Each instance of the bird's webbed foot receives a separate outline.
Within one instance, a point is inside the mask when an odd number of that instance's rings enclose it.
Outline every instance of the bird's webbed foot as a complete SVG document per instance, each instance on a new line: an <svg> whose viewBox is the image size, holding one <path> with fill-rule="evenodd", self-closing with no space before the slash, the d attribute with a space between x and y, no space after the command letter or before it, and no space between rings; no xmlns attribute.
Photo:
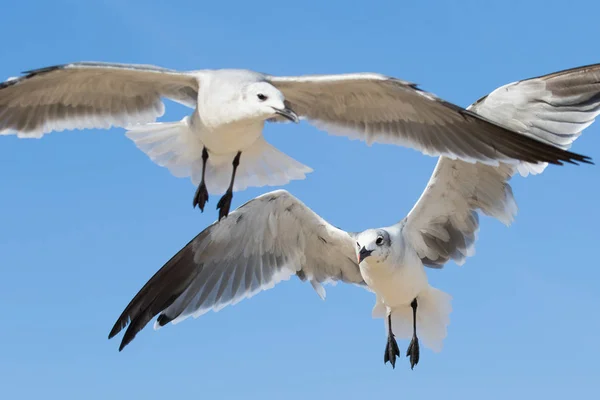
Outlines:
<svg viewBox="0 0 600 400"><path fill-rule="evenodd" d="M203 212L205 205L207 202L209 198L209 196L205 182L202 180L197 189L194 196L193 203L193 207L194 207L198 206L202 212Z"/></svg>
<svg viewBox="0 0 600 400"><path fill-rule="evenodd" d="M385 348L384 359L384 364L389 361L393 368L395 369L395 365L397 356L400 356L399 348L395 338L391 330L388 333L387 343Z"/></svg>
<svg viewBox="0 0 600 400"><path fill-rule="evenodd" d="M411 367L411 369L414 369L414 366L418 364L419 360L420 352L419 342L417 336L413 335L412 339L408 347L406 354L407 358L408 356L410 361Z"/></svg>
<svg viewBox="0 0 600 400"><path fill-rule="evenodd" d="M217 209L219 210L219 220L220 220L228 215L230 210L233 194L231 189L228 189L224 195L222 196L217 205Z"/></svg>

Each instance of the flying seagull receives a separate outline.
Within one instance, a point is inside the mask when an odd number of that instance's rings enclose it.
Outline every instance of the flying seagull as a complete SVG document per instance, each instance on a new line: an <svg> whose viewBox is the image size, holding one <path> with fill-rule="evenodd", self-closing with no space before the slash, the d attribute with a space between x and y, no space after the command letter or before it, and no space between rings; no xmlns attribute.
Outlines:
<svg viewBox="0 0 600 400"><path fill-rule="evenodd" d="M118 350L123 349L156 316L155 328L174 323L234 304L295 275L303 281L309 281L320 297L325 298L324 282L339 281L360 285L376 294L376 304L372 313L374 317L383 317L389 333L383 359L394 367L400 353L395 337L411 339L407 352L412 368L418 363L420 354L419 336L427 347L438 352L446 335L451 307L449 295L429 285L424 267L441 268L451 259L460 265L472 254L479 224L478 211L509 225L514 220L517 208L509 182L515 172L539 174L544 168L502 163L497 167L440 157L426 188L408 216L395 225L356 233L346 232L328 223L288 192L281 190L262 195L234 210L228 218L214 223L193 239L159 270L134 297L113 326L109 339L127 327ZM470 108L498 122L523 129L522 133L542 138L550 143L567 148L600 113L600 65L569 70L506 85L474 103Z"/></svg>
<svg viewBox="0 0 600 400"><path fill-rule="evenodd" d="M210 193L224 193L217 205L220 219L228 214L233 193L251 186L282 185L296 179L303 179L311 169L282 153L265 141L263 131L265 121L278 122L308 120L330 132L364 140L412 147L428 155L483 162L491 165L518 160L536 163L590 162L588 157L565 151L514 132L472 112L440 99L409 82L374 73L280 77L247 70L202 70L183 72L153 66L82 62L49 67L25 72L23 76L0 83L0 134L15 134L23 138L38 138L49 132L76 129L122 127L129 129L127 136L157 164L167 167L173 175L180 177L190 176L197 189L192 203L203 211ZM179 122L154 122L164 111L163 97L195 109Z"/></svg>

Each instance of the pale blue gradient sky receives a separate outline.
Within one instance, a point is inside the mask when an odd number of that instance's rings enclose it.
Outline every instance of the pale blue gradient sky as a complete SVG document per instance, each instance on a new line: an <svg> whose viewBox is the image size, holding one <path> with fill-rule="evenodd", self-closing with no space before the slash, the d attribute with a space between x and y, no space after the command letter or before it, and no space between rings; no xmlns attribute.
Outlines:
<svg viewBox="0 0 600 400"><path fill-rule="evenodd" d="M0 331L0 372L3 398L20 399L175 399L290 399L441 398L479 399L588 397L598 391L600 276L597 257L600 217L598 205L600 171L594 166L549 167L542 176L512 180L520 210L516 223L509 228L483 217L476 255L460 268L451 263L443 271L430 271L431 283L454 296L449 335L440 354L424 351L414 372L403 357L395 370L383 365L385 334L382 321L370 319L374 296L353 286L329 287L327 301L321 301L309 285L292 280L230 308L154 332L150 325L120 354L117 340L107 341L107 334L125 305L153 273L196 234L216 218L216 196L212 197L204 214L190 207L194 186L152 163L120 130L53 133L40 141L0 137L0 300L5 310ZM358 6L348 2L286 1L249 2L153 1L8 1L3 3L1 80L28 69L79 60L148 63L178 69L236 67L278 74L329 73L376 71L419 83L424 89L464 106L506 82L600 61L598 1L465 1L461 2L371 2ZM349 231L390 224L405 217L425 186L436 160L404 148L366 144L332 137L306 125L268 125L265 135L274 145L316 170L305 179L285 187L330 222ZM600 162L600 124L594 124L573 147ZM271 188L256 188L234 195L234 208ZM163 120L178 120L187 109L170 104ZM395 175L394 185L383 185Z"/></svg>

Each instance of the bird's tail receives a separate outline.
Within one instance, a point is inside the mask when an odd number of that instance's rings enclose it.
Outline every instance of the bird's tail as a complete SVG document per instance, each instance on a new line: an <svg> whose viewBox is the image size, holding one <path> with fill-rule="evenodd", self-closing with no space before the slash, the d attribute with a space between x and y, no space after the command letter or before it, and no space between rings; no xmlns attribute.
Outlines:
<svg viewBox="0 0 600 400"><path fill-rule="evenodd" d="M127 131L126 136L135 142L137 147L149 156L152 161L169 169L172 174L178 177L190 177L195 186L200 183L202 175L202 153L204 145L198 136L194 134L189 124L189 117L185 116L181 121L168 123L153 123L136 126ZM304 179L306 174L313 170L276 149L261 137L250 147L242 152L234 183L234 191L241 191L248 187L273 186L286 184L290 181ZM233 167L232 163L236 154L212 154L209 149L209 157L206 168L205 178L208 191L212 194L219 194L225 192L230 182Z"/></svg>
<svg viewBox="0 0 600 400"><path fill-rule="evenodd" d="M451 303L452 297L448 294L430 286L426 290L420 293L417 297L417 335L420 341L427 347L436 352L442 351L443 341L447 334L447 327L450 321L450 314L452 310ZM410 305L399 307L395 307L392 313L392 329L394 334L397 339L411 339L413 332L413 312ZM373 311L373 317L385 317L385 308L377 304Z"/></svg>
<svg viewBox="0 0 600 400"><path fill-rule="evenodd" d="M252 146L242 152L239 165L236 172L234 190L240 191L250 187L275 186L284 185L293 180L304 180L307 173L313 172L311 168L299 162L272 146L261 135ZM230 182L232 170L232 161L235 154L225 157L221 155L209 157L209 166L206 173L207 186L210 192L211 184L216 193L225 192Z"/></svg>
<svg viewBox="0 0 600 400"><path fill-rule="evenodd" d="M185 116L181 121L175 122L142 124L132 127L126 132L126 136L134 142L136 146L146 154L152 161L161 166L168 168L171 173L178 177L182 177L193 176L195 165L200 161L200 168L202 164L202 157L203 144L198 138L194 136L189 124L189 117Z"/></svg>

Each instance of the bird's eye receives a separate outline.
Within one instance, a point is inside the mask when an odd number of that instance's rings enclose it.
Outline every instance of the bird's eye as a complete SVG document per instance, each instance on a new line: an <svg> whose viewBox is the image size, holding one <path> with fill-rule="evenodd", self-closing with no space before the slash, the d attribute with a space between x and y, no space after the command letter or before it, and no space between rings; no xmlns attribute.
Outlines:
<svg viewBox="0 0 600 400"><path fill-rule="evenodd" d="M357 243L357 248L360 249L360 245L357 241L356 245Z"/></svg>
<svg viewBox="0 0 600 400"><path fill-rule="evenodd" d="M384 240L382 236L378 236L380 237L377 237L376 242L375 242L377 246L381 246L382 245Z"/></svg>
<svg viewBox="0 0 600 400"><path fill-rule="evenodd" d="M258 94L257 95L257 96L260 101L264 101L267 100L268 97L265 95L261 93L260 93Z"/></svg>

